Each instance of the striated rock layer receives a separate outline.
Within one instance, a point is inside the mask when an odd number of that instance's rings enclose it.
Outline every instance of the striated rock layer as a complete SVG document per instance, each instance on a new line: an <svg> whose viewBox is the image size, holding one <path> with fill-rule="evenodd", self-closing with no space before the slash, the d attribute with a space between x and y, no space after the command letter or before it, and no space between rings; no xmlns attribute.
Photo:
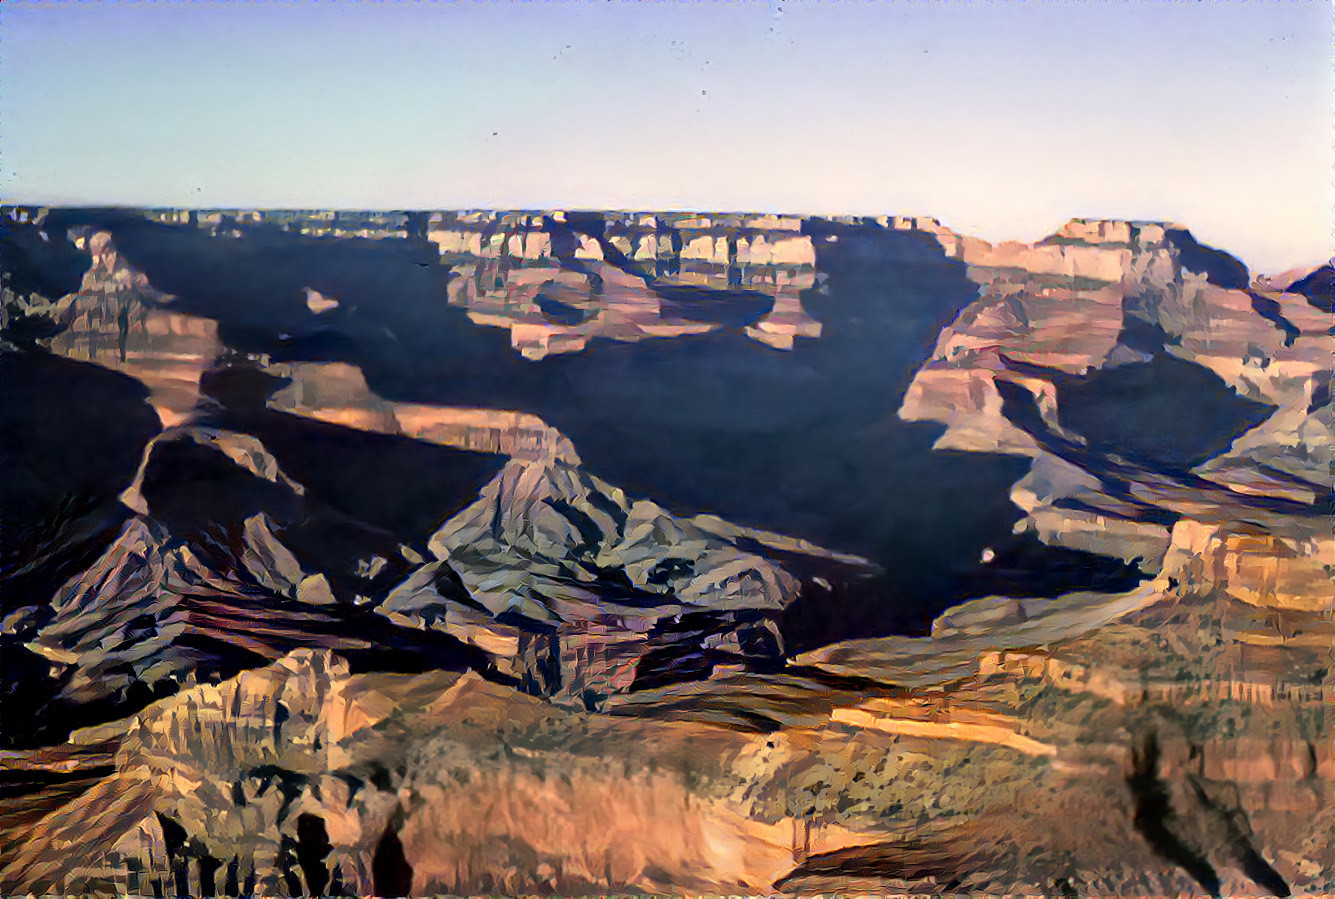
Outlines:
<svg viewBox="0 0 1335 899"><path fill-rule="evenodd" d="M937 447L1030 455L1036 461L1011 495L1028 515L1016 528L1034 531L1046 542L1085 549L1100 546L1157 571L1169 556L1209 566L1229 594L1263 605L1329 610L1330 555L1335 549L1322 509L1331 489L1329 457L1335 436L1322 422L1330 417L1329 383L1335 351L1331 316L1271 279L1249 283L1245 267L1225 254L1200 246L1181 228L1106 222L1074 222L1037 247L962 250L981 296L942 334L934 354L912 383L898 414L909 420L937 420L948 426ZM1058 258L1067 260L1072 286L1048 281Z"/></svg>
<svg viewBox="0 0 1335 899"><path fill-rule="evenodd" d="M409 895L501 893L1316 894L1334 891L1335 544L1330 528L1332 320L1329 265L1262 277L1173 224L1075 220L1038 245L984 243L923 218L829 219L724 214L116 212L8 209L1 220L3 426L0 526L0 891L8 894Z"/></svg>
<svg viewBox="0 0 1335 899"><path fill-rule="evenodd" d="M188 420L200 399L199 382L201 374L212 365L222 349L215 321L173 311L170 298L153 287L143 273L126 264L116 251L109 232L82 230L74 236L75 246L88 251L92 261L78 293L66 296L59 305L57 315L64 329L50 341L51 352L73 359L91 362L142 381L150 390L150 402L166 428Z"/></svg>

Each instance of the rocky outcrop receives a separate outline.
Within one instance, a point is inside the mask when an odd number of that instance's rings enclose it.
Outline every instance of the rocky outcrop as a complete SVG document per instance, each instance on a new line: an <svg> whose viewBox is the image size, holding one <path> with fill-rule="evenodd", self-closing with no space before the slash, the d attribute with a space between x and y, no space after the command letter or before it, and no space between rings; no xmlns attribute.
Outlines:
<svg viewBox="0 0 1335 899"><path fill-rule="evenodd" d="M576 352L585 348L589 340L596 337L632 342L653 338L674 337L708 332L716 326L706 322L689 322L665 312L663 298L640 278L603 262L583 264L580 271L564 271L557 266L506 269L500 264L457 262L452 267L450 302L469 309L469 318L478 324L509 329L512 345L525 359L537 360L553 353Z"/></svg>
<svg viewBox="0 0 1335 899"><path fill-rule="evenodd" d="M1331 847L1278 808L1325 820L1333 768L1327 718L1331 694L1329 617L1302 611L1269 612L1243 627L1247 606L1218 595L1183 591L1164 578L1167 599L1127 605L1100 622L1058 620L1065 612L1015 600L972 603L938 619L931 640L896 638L826 647L800 659L826 670L918 684L917 696L941 697L932 714L916 713L908 731L925 729L924 716L947 739L990 739L1040 755L1055 743L1052 766L1064 772L1064 790L1084 804L1085 812L1066 821L1070 842L1036 824L1010 819L1017 832L1046 846L1043 854L1073 852L1068 885L1100 892L1136 889L1157 893L1173 889L1143 861L1129 861L1139 849L1123 843L1125 857L1092 865L1094 817L1108 823L1111 779L1099 785L1089 777L1120 767L1126 788L1122 833L1135 833L1152 852L1208 892L1289 894L1330 888L1321 866ZM939 710L998 689L1013 690L1024 713L1014 721L944 714ZM1030 792L1018 808L1045 802ZM858 870L849 858L843 872Z"/></svg>
<svg viewBox="0 0 1335 899"><path fill-rule="evenodd" d="M191 426L169 429L151 440L121 502L132 512L110 544L52 596L32 596L22 612L5 619L5 631L55 667L49 705L56 721L93 719L198 680L214 679L304 645L375 654L382 643L443 665L451 655L536 694L594 708L612 694L706 676L715 665L742 661L774 665L783 657L776 619L800 595L804 584L767 554L821 558L856 575L869 563L773 534L735 527L708 515L685 521L585 474L574 461L517 454L472 503L442 524L420 552L334 509L292 477L257 437L216 427ZM357 555L341 554L338 546L353 546Z"/></svg>
<svg viewBox="0 0 1335 899"><path fill-rule="evenodd" d="M800 294L815 285L815 249L799 218L771 216L603 215L556 213L541 215L507 214L434 214L426 234L451 266L450 302L466 307L473 322L510 329L513 347L526 358L539 359L553 353L580 351L594 337L633 342L650 338L682 336L710 331L718 325L678 314L676 299L684 291L749 291L774 297L771 312L746 330L755 339L779 349L792 349L794 337L818 338L821 327L802 310Z"/></svg>
<svg viewBox="0 0 1335 899"><path fill-rule="evenodd" d="M150 228L126 214L51 212L0 240L5 270L0 364L19 378L0 410L33 444L4 443L3 497L0 568L0 892L22 894L848 893L1285 894L1334 890L1331 582L1328 268L1257 278L1177 225L1076 220L1037 245L983 243L921 218L815 220L759 215L162 213ZM40 413L61 400L70 420L53 429ZM921 490L935 478L967 489Z"/></svg>
<svg viewBox="0 0 1335 899"><path fill-rule="evenodd" d="M285 363L264 365L265 372L283 378L288 384L268 397L268 408L362 430L398 435L470 451L492 453L527 459L554 458L577 462L578 458L570 441L536 416L516 411L438 406L388 401L371 392L360 369L345 363Z"/></svg>
<svg viewBox="0 0 1335 899"><path fill-rule="evenodd" d="M151 390L150 401L166 428L189 420L200 399L199 382L201 374L214 363L222 348L214 321L174 311L170 306L172 298L153 287L142 272L130 265L117 253L110 234L105 231L85 231L74 235L74 244L91 255L92 263L78 292L63 298L58 304L56 318L65 328L49 342L54 353L76 360L91 362L138 379Z"/></svg>
<svg viewBox="0 0 1335 899"><path fill-rule="evenodd" d="M31 596L24 614L8 618L4 629L54 664L51 721L84 719L176 689L183 682L217 677L276 656L294 645L369 647L372 642L347 633L330 578L347 601L346 585L360 579L372 593L374 579L334 565L307 550L300 561L283 539L309 547L309 530L331 514L307 503L303 488L289 479L266 449L251 436L195 427L170 430L151 441L133 484L123 493L123 501L134 510L102 553L51 597ZM366 545L387 553L385 541L366 529Z"/></svg>
<svg viewBox="0 0 1335 899"><path fill-rule="evenodd" d="M498 665L541 694L597 708L607 696L653 683L703 676L716 665L750 659L773 663L783 656L776 619L799 595L803 583L765 555L765 541L776 550L837 561L853 574L868 567L866 562L779 537L740 529L712 517L679 519L648 500L633 501L617 489L563 461L529 462L514 460L484 489L477 501L443 524L428 542L434 560L396 587L377 608L395 621L443 631L497 655Z"/></svg>
<svg viewBox="0 0 1335 899"><path fill-rule="evenodd" d="M805 661L826 667L856 651L860 685L722 670L693 689L689 704L652 693L608 716L551 705L469 674L353 674L335 655L302 650L215 686L200 684L151 706L129 721L81 732L62 755L27 755L13 764L99 768L78 801L49 810L39 836L0 859L0 877L10 891L86 891L117 883L136 891L211 892L280 891L347 894L555 890L806 891L837 886L916 893L956 889L1267 893L1330 890L1331 846L1325 836L1335 758L1323 716L1333 684L1319 671L1326 646L1254 648L1219 627L1219 602L1178 594L1060 636L1044 650L973 650L970 664L942 681L931 674L959 636L939 635L925 653L893 641L831 649ZM882 679L900 681L919 670L931 685L907 695ZM1004 638L1004 629L984 626L969 638L977 648ZM61 858L64 846L96 843L102 851Z"/></svg>
<svg viewBox="0 0 1335 899"><path fill-rule="evenodd" d="M121 883L134 893L173 888L184 893L301 891L352 895L633 884L656 890L730 883L755 890L775 880L794 863L793 821L750 821L726 795L743 785L726 760L753 749L755 738L722 730L703 735L682 725L584 716L557 709L469 676L353 676L337 657L301 651L215 687L198 686L148 709L125 727L79 735L88 742L113 735L115 773L92 790L65 820L22 848L4 872L6 886L41 892L58 887L82 892ZM105 815L111 826L96 833L108 850L62 873L43 863L46 855ZM841 847L852 834L838 826L817 829L816 848Z"/></svg>
<svg viewBox="0 0 1335 899"><path fill-rule="evenodd" d="M1200 246L1180 226L1076 220L1039 245L990 248L962 241L955 248L980 286L980 298L944 332L929 363L918 373L898 413L907 420L936 420L948 426L937 447L1023 454L1036 458L1030 473L1011 494L1028 516L1018 527L1051 544L1118 555L1154 573L1166 564L1174 515L1186 515L1179 529L1230 517L1237 505L1230 496L1282 500L1294 518L1280 523L1270 516L1252 540L1222 537L1223 560L1192 571L1193 583L1229 583L1257 602L1298 607L1325 606L1330 588L1321 550L1295 547L1324 542L1317 519L1330 476L1329 380L1335 353L1330 318L1278 282L1263 279L1251 287L1237 260ZM1096 422L1081 405L1113 398L1132 384L1146 396L1171 387L1153 387L1154 369L1168 356L1212 372L1237 398L1270 406L1269 414L1246 419L1205 457L1162 459L1175 466L1195 464L1196 475L1228 491L1212 496L1207 489L1190 507L1168 501L1170 494L1129 489L1097 455L1111 459L1113 435L1082 430ZM1152 454L1171 442L1147 433L1140 445ZM1136 421L1131 428L1174 427L1165 418L1162 426ZM1221 407L1204 426L1229 419ZM1202 536L1187 554L1205 551Z"/></svg>
<svg viewBox="0 0 1335 899"><path fill-rule="evenodd" d="M1335 569L1335 537L1326 521L1318 520L1297 520L1268 528L1248 527L1239 523L1205 523L1182 519L1174 526L1171 544L1164 562L1164 571L1186 583L1212 587L1224 595L1261 607L1335 613L1335 593L1332 589Z"/></svg>

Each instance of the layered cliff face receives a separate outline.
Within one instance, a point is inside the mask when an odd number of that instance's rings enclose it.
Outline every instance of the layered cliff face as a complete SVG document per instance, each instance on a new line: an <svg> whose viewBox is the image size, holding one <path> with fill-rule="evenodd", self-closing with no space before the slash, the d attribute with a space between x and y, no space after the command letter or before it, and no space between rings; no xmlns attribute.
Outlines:
<svg viewBox="0 0 1335 899"><path fill-rule="evenodd" d="M745 292L774 298L770 311L747 327L747 335L774 348L792 349L795 337L819 338L820 326L802 308L801 293L815 285L816 256L810 235L803 234L801 218L771 216L625 215L611 216L556 213L548 215L433 215L426 235L452 265L450 302L466 307L473 322L510 329L513 346L528 358L581 350L594 337L626 341L702 333L718 324L688 319L692 289Z"/></svg>
<svg viewBox="0 0 1335 899"><path fill-rule="evenodd" d="M390 895L476 892L991 892L1136 894L1321 892L1333 890L1332 591L1329 267L1260 278L1175 225L1076 220L1039 245L986 244L920 218L825 220L772 216L450 213L396 216L189 214L152 223L131 214L54 210L26 221L4 219L4 433L0 538L0 885L4 892Z"/></svg>
<svg viewBox="0 0 1335 899"><path fill-rule="evenodd" d="M1260 604L1318 608L1328 605L1322 595L1334 546L1320 510L1330 493L1330 374L1335 351L1331 316L1274 279L1249 283L1245 268L1230 256L1199 246L1183 228L1076 221L1036 248L961 245L981 295L942 335L931 360L917 375L898 414L912 420L937 420L949 426L938 447L1023 454L1035 458L1032 470L1011 494L1029 516L1020 525L1050 543L1086 548L1096 542L1157 571L1171 551L1208 562L1209 581ZM1049 281L1062 267L1081 288Z"/></svg>
<svg viewBox="0 0 1335 899"><path fill-rule="evenodd" d="M52 352L70 359L89 362L126 374L144 384L150 390L150 402L166 428L185 422L199 403L199 378L212 365L222 348L215 321L172 311L171 298L152 286L144 274L126 263L116 251L109 232L81 229L72 235L75 247L88 252L91 263L78 292L62 299L56 317L63 329L49 343Z"/></svg>
<svg viewBox="0 0 1335 899"><path fill-rule="evenodd" d="M343 363L298 362L265 366L265 371L283 379L288 384L270 396L266 404L269 408L357 429L404 436L465 450L494 453L528 459L557 459L579 461L569 440L534 415L516 411L442 406L387 401L370 390L360 369Z"/></svg>
<svg viewBox="0 0 1335 899"><path fill-rule="evenodd" d="M991 637L1006 645L1006 627L973 636L839 646L805 658L805 675L722 672L688 690L647 692L611 717L544 703L470 674L354 674L333 655L300 651L216 686L194 685L125 722L81 732L66 748L10 756L10 771L54 770L80 794L5 856L8 889L206 893L421 894L491 891L902 891L1288 894L1331 889L1330 800L1335 765L1326 711L1335 683L1307 679L1331 645L1275 647L1249 641L1234 608L1182 598L1036 649L985 650ZM61 855L66 841L99 846L97 853ZM10 820L42 811L10 802ZM836 675L857 672L856 687Z"/></svg>

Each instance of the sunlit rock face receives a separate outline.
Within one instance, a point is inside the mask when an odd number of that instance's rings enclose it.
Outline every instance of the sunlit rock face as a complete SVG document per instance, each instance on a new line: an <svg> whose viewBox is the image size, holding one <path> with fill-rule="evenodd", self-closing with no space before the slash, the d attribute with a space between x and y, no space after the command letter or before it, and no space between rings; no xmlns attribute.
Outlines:
<svg viewBox="0 0 1335 899"><path fill-rule="evenodd" d="M11 892L90 892L118 883L135 892L424 894L499 891L809 892L840 887L930 894L932 885L964 877L987 893L1064 882L1100 892L1318 892L1329 888L1328 790L1335 773L1335 748L1319 725L1335 684L1305 680L1319 649L1257 644L1230 607L1176 597L1089 630L1087 624L1036 647L1005 648L1012 633L1048 620L1041 608L1026 622L977 627L971 635L844 645L807 656L804 675L721 673L685 695L652 690L613 716L553 705L465 672L358 673L329 651L298 650L221 683L191 685L126 720L83 731L61 749L15 755L10 764L81 774L80 797L0 858L0 875ZM853 658L863 679L857 687L812 678L813 668L846 668ZM95 846L99 851L68 855L69 846ZM897 684L926 683L909 696ZM940 671L953 658L962 671Z"/></svg>
<svg viewBox="0 0 1335 899"><path fill-rule="evenodd" d="M108 231L84 231L74 236L75 245L89 254L92 263L78 292L62 299L59 317L66 328L51 341L51 351L68 358L95 363L138 379L151 390L151 402L166 428L187 421L199 401L199 377L212 364L222 347L214 321L171 310L171 298L152 286L145 275L121 258Z"/></svg>
<svg viewBox="0 0 1335 899"><path fill-rule="evenodd" d="M75 817L21 848L16 860L28 871L21 883L38 893L61 884L87 892L113 882L142 893L171 888L184 894L297 893L366 895L631 886L646 890L735 888L762 892L789 871L802 851L842 848L859 840L858 831L831 823L805 824L780 810L748 815L747 780L765 782L782 759L818 764L822 741L798 736L782 738L777 760L764 737L678 723L587 716L522 697L468 674L358 675L326 652L298 651L218 685L195 685L119 726L84 733L85 757L105 758L109 738L115 774L86 794ZM68 863L68 876L37 863L61 839L76 839L95 820L106 851ZM492 747L509 744L514 750L493 756ZM886 742L870 733L867 748Z"/></svg>
<svg viewBox="0 0 1335 899"><path fill-rule="evenodd" d="M713 330L711 324L678 320L664 314L662 298L641 280L605 263L590 264L587 272L568 272L556 267L532 267L504 271L499 263L472 268L465 262L454 267L450 301L467 308L470 320L478 324L509 329L513 347L528 359L540 359L552 353L576 352L584 348L592 336L632 341L656 337L675 337Z"/></svg>
<svg viewBox="0 0 1335 899"><path fill-rule="evenodd" d="M426 234L451 266L450 302L465 307L474 323L509 329L514 348L530 359L583 349L592 337L628 341L703 333L718 325L688 319L677 301L692 290L743 291L773 298L771 311L748 327L748 335L778 349L792 349L794 337L818 338L821 326L802 309L801 293L815 284L816 256L810 236L801 233L802 219L776 216L606 215L558 213L544 214L433 214Z"/></svg>
<svg viewBox="0 0 1335 899"><path fill-rule="evenodd" d="M1317 515L1318 497L1328 493L1331 446L1329 384L1335 349L1331 317L1286 288L1297 278L1259 279L1251 287L1245 268L1224 253L1199 246L1181 227L1077 220L1034 247L943 241L968 262L981 296L943 333L931 360L917 375L898 414L909 420L937 420L948 426L937 447L1034 455L1033 471L1011 494L1028 515L1018 526L1048 543L1084 549L1101 546L1152 571L1164 566L1173 518L1216 520L1251 502L1278 501L1294 515L1298 531L1311 530L1302 520ZM1290 527L1271 516L1253 539L1202 524L1214 538L1193 538L1191 554L1206 553L1216 559L1193 574L1255 604L1317 608L1328 605L1319 595L1329 577L1316 549L1298 550L1281 535ZM1180 489L1124 490L1127 472L1115 470L1128 462L1133 466L1163 466L1198 480L1193 501L1183 504ZM1193 392L1183 386L1203 368L1214 376ZM1205 453L1184 454L1172 446L1208 444ZM1177 368L1167 358L1184 360L1200 368ZM1119 395L1137 400L1119 413ZM1213 403L1209 417L1198 416L1202 403ZM1149 405L1161 393L1162 409Z"/></svg>
<svg viewBox="0 0 1335 899"><path fill-rule="evenodd" d="M351 428L404 436L465 450L534 459L560 458L578 461L570 442L535 416L520 412L390 402L372 393L361 370L344 363L291 363L266 366L265 371L289 382L268 398L269 408Z"/></svg>
<svg viewBox="0 0 1335 899"><path fill-rule="evenodd" d="M1335 537L1320 519L1288 523L1267 529L1182 520L1174 527L1170 549L1165 560L1165 571L1186 583L1212 585L1226 595L1255 606L1327 613L1335 612L1335 597L1331 593L1332 573L1335 569Z"/></svg>

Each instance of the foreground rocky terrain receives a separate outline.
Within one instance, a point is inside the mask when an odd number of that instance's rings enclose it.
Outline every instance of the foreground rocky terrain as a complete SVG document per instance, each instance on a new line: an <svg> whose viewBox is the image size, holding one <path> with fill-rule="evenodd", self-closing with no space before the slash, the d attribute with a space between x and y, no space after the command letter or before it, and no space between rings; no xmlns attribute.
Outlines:
<svg viewBox="0 0 1335 899"><path fill-rule="evenodd" d="M364 216L6 209L0 386L0 893L391 895L451 893L818 892L1284 895L1335 891L1335 535L1332 531L1332 271L1328 265L1265 277L1172 224L1075 220L1038 245L987 244L919 218L823 220L761 215L457 213Z"/></svg>

